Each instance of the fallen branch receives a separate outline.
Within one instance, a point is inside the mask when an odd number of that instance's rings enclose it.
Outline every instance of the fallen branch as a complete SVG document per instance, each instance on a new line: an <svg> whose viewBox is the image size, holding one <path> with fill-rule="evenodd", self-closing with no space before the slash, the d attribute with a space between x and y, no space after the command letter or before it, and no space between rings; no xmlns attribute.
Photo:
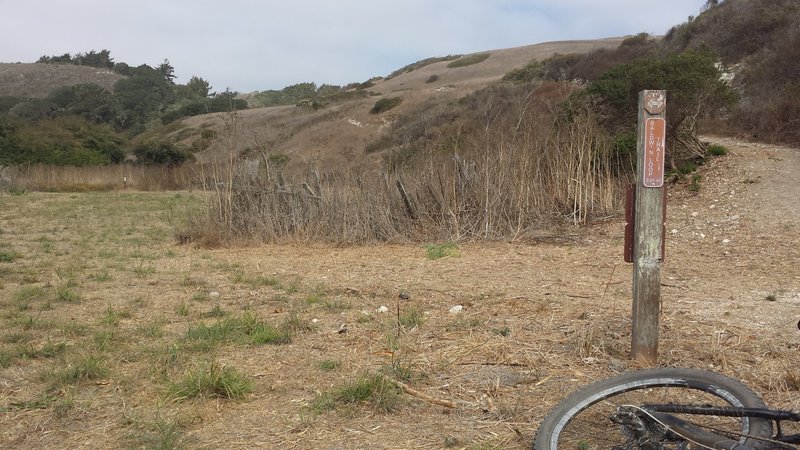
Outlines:
<svg viewBox="0 0 800 450"><path fill-rule="evenodd" d="M406 384L402 382L395 380L384 375L384 378L394 383L398 386L405 392L410 395L418 398L430 403L441 406L449 408L455 408L455 404L451 401L435 398L428 395L417 390L412 388Z"/></svg>

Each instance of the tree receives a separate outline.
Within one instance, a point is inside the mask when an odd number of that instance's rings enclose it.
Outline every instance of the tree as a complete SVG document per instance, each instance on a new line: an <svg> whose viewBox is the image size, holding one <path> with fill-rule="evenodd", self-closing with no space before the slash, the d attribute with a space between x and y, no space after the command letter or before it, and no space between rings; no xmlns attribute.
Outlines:
<svg viewBox="0 0 800 450"><path fill-rule="evenodd" d="M92 50L84 54L77 54L73 59L73 64L102 68L112 69L114 66L113 60L110 56L110 50L104 49L99 52Z"/></svg>
<svg viewBox="0 0 800 450"><path fill-rule="evenodd" d="M29 99L17 104L9 110L9 115L33 121L37 121L56 116L57 107L54 103L46 99Z"/></svg>
<svg viewBox="0 0 800 450"><path fill-rule="evenodd" d="M189 81L186 85L190 90L191 92L200 97L204 98L208 98L211 88L211 86L209 82L201 78L196 76L192 76Z"/></svg>
<svg viewBox="0 0 800 450"><path fill-rule="evenodd" d="M638 92L646 89L667 91L667 150L673 165L677 161L702 157L706 146L699 141L696 130L699 118L709 115L735 102L736 96L731 87L721 79L721 69L714 54L708 51L702 50L670 55L665 58L647 58L614 67L589 85L583 94L591 99L591 103L599 108L605 114L605 125L618 142L632 142L622 136L629 135L635 130L638 111Z"/></svg>
<svg viewBox="0 0 800 450"><path fill-rule="evenodd" d="M185 151L170 143L162 141L163 142L144 142L137 145L134 150L134 154L137 158L137 162L146 165L161 165L170 167L179 165L193 156Z"/></svg>
<svg viewBox="0 0 800 450"><path fill-rule="evenodd" d="M113 117L111 105L112 101L112 94L101 86L94 84L79 84L76 85L60 87L49 94L47 99L56 105L60 114L75 114L96 122L111 122Z"/></svg>
<svg viewBox="0 0 800 450"><path fill-rule="evenodd" d="M235 98L240 94L236 91L232 91L227 89L222 93L216 94L211 100L209 106L209 112L223 112L247 109L247 100Z"/></svg>
<svg viewBox="0 0 800 450"><path fill-rule="evenodd" d="M125 155L121 150L124 141L106 125L99 125L77 116L67 116L36 122L14 120L13 118L0 116L0 164L42 163L47 164L80 166L89 165L99 165L122 161Z"/></svg>
<svg viewBox="0 0 800 450"><path fill-rule="evenodd" d="M171 102L173 93L172 86L165 78L161 72L146 65L141 65L131 71L132 75L128 78L117 81L114 86L113 103L116 125L121 128L130 128L136 126L143 126L147 121L156 119L162 110Z"/></svg>
<svg viewBox="0 0 800 450"><path fill-rule="evenodd" d="M128 76L132 75L132 69L127 63L121 62L114 64L114 65L112 70L116 73L117 73L121 75Z"/></svg>
<svg viewBox="0 0 800 450"><path fill-rule="evenodd" d="M166 59L155 69L160 72L169 83L173 84L176 77L174 74L174 67L170 63L168 59Z"/></svg>

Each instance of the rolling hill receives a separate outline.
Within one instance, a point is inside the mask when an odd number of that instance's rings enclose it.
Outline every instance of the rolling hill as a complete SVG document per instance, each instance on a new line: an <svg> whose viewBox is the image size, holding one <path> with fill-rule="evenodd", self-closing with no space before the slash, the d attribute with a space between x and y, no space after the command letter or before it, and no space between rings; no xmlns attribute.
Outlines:
<svg viewBox="0 0 800 450"><path fill-rule="evenodd" d="M376 79L368 89L370 96L335 104L319 110L300 106L281 106L238 111L235 116L236 124L235 133L230 133L230 114L221 113L192 117L170 127L166 137L188 146L199 138L201 129L213 129L218 137L206 150L196 155L199 161L205 161L233 150L254 156L260 152L289 156L289 166L299 169L313 163L324 171L379 163L383 157L382 152L366 153L367 146L390 131L398 116L416 111L426 103L441 105L457 100L498 80L511 70L522 67L534 60L543 60L555 54L584 53L603 48L616 48L624 38L619 37L599 40L549 42L515 48L492 50L478 54L489 54L488 58L479 63L458 67L448 67L452 61L441 61L389 78ZM371 115L370 110L379 100L400 97L403 103L385 113Z"/></svg>

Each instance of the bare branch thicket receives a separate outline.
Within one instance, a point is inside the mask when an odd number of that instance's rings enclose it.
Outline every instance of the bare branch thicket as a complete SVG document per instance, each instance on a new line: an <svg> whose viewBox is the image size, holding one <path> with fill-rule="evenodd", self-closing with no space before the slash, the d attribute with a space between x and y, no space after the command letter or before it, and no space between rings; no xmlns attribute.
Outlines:
<svg viewBox="0 0 800 450"><path fill-rule="evenodd" d="M582 224L597 216L615 212L620 184L614 177L609 163L609 145L590 113L558 128L531 121L522 127L516 116L511 130L500 123L495 112L484 116L493 118L482 134L454 145L447 152L428 149L412 168L383 172L350 171L321 179L316 169L300 175L285 174L282 166L270 162L268 155L254 161L228 160L225 169L226 183L214 185L208 218L229 237L270 241L293 239L345 243L421 240L522 239L549 221L566 219L573 224Z"/></svg>

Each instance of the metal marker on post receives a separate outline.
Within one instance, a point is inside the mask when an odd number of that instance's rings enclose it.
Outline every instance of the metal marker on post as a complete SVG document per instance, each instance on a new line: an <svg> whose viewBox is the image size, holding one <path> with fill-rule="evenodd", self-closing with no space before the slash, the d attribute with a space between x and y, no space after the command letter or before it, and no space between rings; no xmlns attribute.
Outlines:
<svg viewBox="0 0 800 450"><path fill-rule="evenodd" d="M658 358L658 347L660 300L660 271L663 254L665 200L664 191L664 163L666 128L665 112L666 108L666 92L659 90L646 90L639 93L638 135L637 142L637 170L634 206L633 269L633 294L631 358L654 365Z"/></svg>

